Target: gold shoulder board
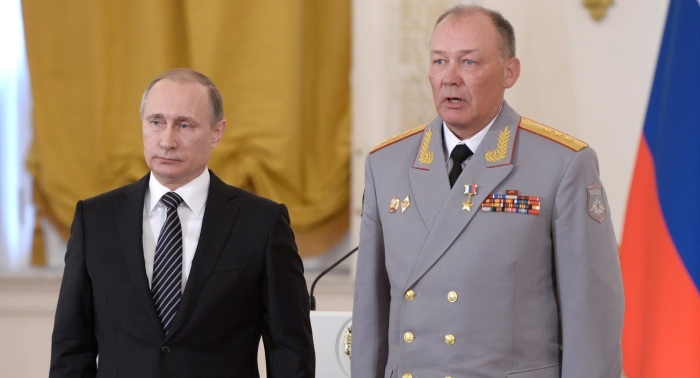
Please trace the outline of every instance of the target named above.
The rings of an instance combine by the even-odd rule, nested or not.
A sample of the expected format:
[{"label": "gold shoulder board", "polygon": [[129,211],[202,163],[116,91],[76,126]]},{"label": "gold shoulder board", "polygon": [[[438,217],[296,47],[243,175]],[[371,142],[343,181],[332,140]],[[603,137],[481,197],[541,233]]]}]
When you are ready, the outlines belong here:
[{"label": "gold shoulder board", "polygon": [[410,136],[414,135],[423,131],[428,124],[428,123],[420,126],[406,131],[402,133],[392,137],[386,140],[373,148],[370,152],[370,154],[375,152],[387,146],[397,142]]},{"label": "gold shoulder board", "polygon": [[519,127],[554,141],[567,147],[575,151],[579,151],[589,146],[588,144],[567,134],[521,116]]}]

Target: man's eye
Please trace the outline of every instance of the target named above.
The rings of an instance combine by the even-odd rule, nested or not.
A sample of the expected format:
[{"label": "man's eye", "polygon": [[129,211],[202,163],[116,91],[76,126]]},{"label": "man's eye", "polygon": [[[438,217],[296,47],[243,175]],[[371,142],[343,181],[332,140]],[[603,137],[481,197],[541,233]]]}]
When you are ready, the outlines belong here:
[{"label": "man's eye", "polygon": [[474,64],[474,61],[468,59],[464,59],[466,60],[463,60],[463,64],[468,65],[469,65],[469,66]]},{"label": "man's eye", "polygon": [[181,125],[180,123],[180,127],[184,129],[189,128],[190,126],[190,125],[186,123],[182,123]]},{"label": "man's eye", "polygon": [[151,123],[152,125],[157,126],[161,125],[161,122],[158,120],[152,120]]},{"label": "man's eye", "polygon": [[434,63],[440,65],[444,64],[445,62],[445,60],[443,59],[438,59],[434,60]]}]

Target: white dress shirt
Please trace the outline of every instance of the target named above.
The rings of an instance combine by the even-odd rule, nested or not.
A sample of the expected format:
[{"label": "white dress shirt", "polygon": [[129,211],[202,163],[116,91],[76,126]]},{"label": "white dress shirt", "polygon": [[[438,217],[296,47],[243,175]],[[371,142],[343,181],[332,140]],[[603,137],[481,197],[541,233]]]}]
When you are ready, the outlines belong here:
[{"label": "white dress shirt", "polygon": [[[202,174],[190,182],[174,191],[185,200],[178,208],[178,215],[181,223],[183,240],[182,269],[182,291],[185,288],[200,235],[210,181],[209,172],[206,168]],[[157,240],[161,229],[166,219],[166,208],[160,200],[163,195],[171,190],[159,183],[151,172],[149,183],[149,187],[145,195],[143,217],[143,246],[146,272],[150,286],[152,282],[154,260]]]},{"label": "white dress shirt", "polygon": [[[444,148],[446,159],[447,172],[450,172],[452,167],[452,162],[450,158],[450,155],[453,149],[459,144],[465,144],[473,153],[478,148],[489,129],[490,129],[501,110],[497,114],[486,127],[470,138],[464,140],[460,140],[447,126],[443,120]],[[471,157],[462,163],[462,168],[463,168]]]}]

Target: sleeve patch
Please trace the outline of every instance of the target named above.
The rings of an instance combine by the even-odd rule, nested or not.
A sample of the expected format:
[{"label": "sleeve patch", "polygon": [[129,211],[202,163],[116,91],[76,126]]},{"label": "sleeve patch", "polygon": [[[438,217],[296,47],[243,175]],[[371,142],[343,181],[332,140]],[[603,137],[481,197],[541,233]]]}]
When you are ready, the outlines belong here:
[{"label": "sleeve patch", "polygon": [[602,223],[606,215],[607,211],[606,206],[603,195],[603,187],[597,183],[593,183],[591,186],[587,187],[587,211],[590,217],[599,222]]}]

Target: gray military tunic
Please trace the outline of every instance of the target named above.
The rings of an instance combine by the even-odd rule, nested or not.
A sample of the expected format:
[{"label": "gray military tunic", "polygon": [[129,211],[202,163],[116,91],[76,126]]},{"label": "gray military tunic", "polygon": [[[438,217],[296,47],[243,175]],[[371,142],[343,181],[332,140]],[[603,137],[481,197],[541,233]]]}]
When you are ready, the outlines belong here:
[{"label": "gray military tunic", "polygon": [[618,378],[622,372],[620,340],[624,305],[617,245],[594,151],[584,143],[558,131],[521,117],[504,102],[503,109],[451,190],[446,172],[441,119],[393,138],[376,148],[366,159],[365,190],[353,314],[352,376],[360,378],[381,377],[420,378],[424,377],[595,378]]}]

